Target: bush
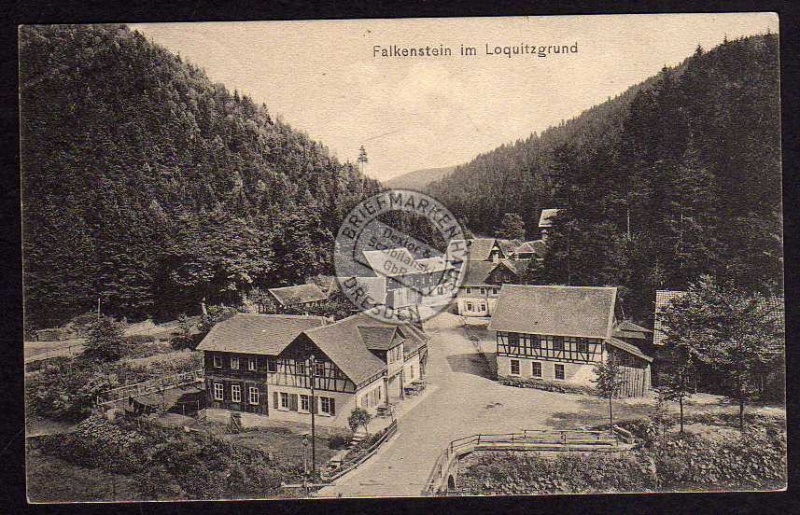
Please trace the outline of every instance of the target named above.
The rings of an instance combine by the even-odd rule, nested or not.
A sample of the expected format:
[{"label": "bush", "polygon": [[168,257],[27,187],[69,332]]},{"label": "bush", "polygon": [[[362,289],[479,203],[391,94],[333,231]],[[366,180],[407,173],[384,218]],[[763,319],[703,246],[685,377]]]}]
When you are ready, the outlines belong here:
[{"label": "bush", "polygon": [[567,385],[561,384],[539,379],[530,378],[500,377],[499,382],[503,385],[526,388],[533,388],[550,392],[565,393],[571,393],[594,394],[595,390],[591,387]]},{"label": "bush", "polygon": [[352,439],[350,435],[342,435],[336,434],[329,437],[328,442],[328,447],[331,449],[341,449],[345,448],[350,445]]},{"label": "bush", "polygon": [[110,317],[100,317],[90,326],[88,334],[86,338],[85,349],[82,355],[84,358],[97,361],[114,361],[123,356],[125,350],[124,333],[124,324],[115,320]]},{"label": "bush", "polygon": [[25,385],[26,407],[29,415],[36,415],[56,420],[79,421],[91,414],[97,395],[106,390],[118,386],[119,382],[116,374],[105,371],[100,365],[82,360],[65,358],[44,365],[38,374],[28,377]]},{"label": "bush", "polygon": [[41,451],[74,464],[89,468],[98,468],[119,474],[134,475],[143,499],[161,500],[168,499],[208,499],[276,496],[280,491],[280,483],[298,480],[303,472],[294,467],[284,466],[259,452],[231,445],[215,438],[210,439],[195,433],[185,433],[180,430],[162,428],[144,424],[139,429],[134,422],[123,419],[111,422],[100,416],[94,416],[81,423],[74,434],[61,434],[38,438]]}]

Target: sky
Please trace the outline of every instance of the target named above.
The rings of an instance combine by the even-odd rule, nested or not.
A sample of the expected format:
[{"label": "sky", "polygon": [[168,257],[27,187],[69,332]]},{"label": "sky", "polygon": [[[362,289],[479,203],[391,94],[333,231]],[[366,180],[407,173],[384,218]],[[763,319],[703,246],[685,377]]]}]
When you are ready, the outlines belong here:
[{"label": "sky", "polygon": [[[205,70],[210,79],[266,105],[270,113],[326,145],[341,160],[355,162],[362,144],[368,155],[365,173],[382,181],[415,170],[461,164],[500,145],[522,139],[575,116],[657,73],[662,67],[678,65],[699,46],[708,51],[727,39],[778,31],[778,16],[771,13],[612,15],[491,18],[175,23],[130,25],[151,40]],[[381,57],[381,50],[392,48],[450,48],[450,56]],[[504,55],[502,47],[525,47],[567,46],[571,52]],[[461,56],[461,46],[476,48],[476,56]]]}]

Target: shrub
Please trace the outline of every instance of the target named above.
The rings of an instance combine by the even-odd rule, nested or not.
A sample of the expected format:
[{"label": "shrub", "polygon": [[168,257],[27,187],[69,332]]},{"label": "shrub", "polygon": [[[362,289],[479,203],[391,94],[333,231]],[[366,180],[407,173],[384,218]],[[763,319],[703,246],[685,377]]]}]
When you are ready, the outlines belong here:
[{"label": "shrub", "polygon": [[590,387],[559,384],[541,379],[508,377],[500,377],[499,382],[503,385],[526,388],[533,388],[551,392],[566,393],[573,393],[594,394],[595,390]]},{"label": "shrub", "polygon": [[336,434],[329,437],[328,442],[328,447],[331,449],[342,449],[347,447],[351,443],[352,439],[350,435],[342,435]]},{"label": "shrub", "polygon": [[98,361],[114,361],[123,356],[125,348],[124,337],[124,324],[117,321],[110,317],[99,317],[90,327],[86,339],[84,352],[81,356],[87,359]]},{"label": "shrub", "polygon": [[26,406],[29,415],[37,415],[55,420],[78,421],[90,415],[97,395],[106,390],[118,386],[119,382],[116,374],[107,372],[98,364],[76,359],[65,358],[44,365],[38,374],[28,377],[25,386]]}]

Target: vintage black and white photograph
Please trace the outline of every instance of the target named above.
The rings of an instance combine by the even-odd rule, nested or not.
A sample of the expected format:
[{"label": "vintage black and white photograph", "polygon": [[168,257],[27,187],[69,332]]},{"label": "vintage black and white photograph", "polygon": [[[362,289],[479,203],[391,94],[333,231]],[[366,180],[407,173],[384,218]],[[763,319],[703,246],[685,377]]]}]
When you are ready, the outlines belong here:
[{"label": "vintage black and white photograph", "polygon": [[29,503],[390,497],[538,496],[580,494],[783,491],[787,484],[786,390],[779,24],[777,13],[742,13],[48,25],[19,26],[20,159],[24,306],[25,454]]}]

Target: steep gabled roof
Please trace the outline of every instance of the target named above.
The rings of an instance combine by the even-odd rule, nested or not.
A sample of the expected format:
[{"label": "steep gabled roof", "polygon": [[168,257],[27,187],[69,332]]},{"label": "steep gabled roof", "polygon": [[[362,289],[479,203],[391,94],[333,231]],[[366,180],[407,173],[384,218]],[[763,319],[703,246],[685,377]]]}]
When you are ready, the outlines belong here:
[{"label": "steep gabled roof", "polygon": [[521,245],[522,241],[517,239],[497,239],[496,243],[500,248],[506,258],[510,257],[513,252]]},{"label": "steep gabled roof", "polygon": [[312,283],[278,288],[272,288],[268,290],[282,306],[289,306],[300,305],[313,302],[318,302],[326,300],[327,296],[316,284]]},{"label": "steep gabled roof", "polygon": [[517,261],[509,259],[503,259],[498,263],[498,267],[503,266],[513,273],[518,276],[523,272],[527,264]]},{"label": "steep gabled roof", "polygon": [[562,209],[554,209],[543,209],[540,216],[538,228],[547,228],[552,227],[553,219]]},{"label": "steep gabled roof", "polygon": [[490,259],[491,255],[491,251],[495,244],[495,239],[491,238],[474,238],[476,239],[467,240],[468,250],[468,260],[473,261],[486,261]]},{"label": "steep gabled roof", "polygon": [[358,325],[371,325],[378,322],[363,314],[357,314],[329,325],[306,331],[306,336],[349,378],[357,385],[386,369],[386,364],[371,352],[367,348],[362,339]]},{"label": "steep gabled roof", "polygon": [[540,240],[528,241],[523,243],[515,250],[515,254],[519,254],[532,253],[540,257],[543,257],[545,252],[546,244],[543,240],[539,239]]},{"label": "steep gabled roof", "polygon": [[401,338],[397,339],[397,326],[373,325],[359,325],[358,328],[361,338],[367,349],[385,351],[403,342]]},{"label": "steep gabled roof", "polygon": [[488,277],[498,264],[490,261],[476,260],[469,260],[464,263],[463,268],[464,277],[461,283],[461,286],[478,286],[487,284]]},{"label": "steep gabled roof", "polygon": [[617,288],[613,287],[534,286],[504,284],[502,288],[488,329],[498,331],[506,331],[533,334],[545,334],[605,339],[611,337]]},{"label": "steep gabled roof", "polygon": [[304,331],[323,326],[326,322],[326,318],[316,316],[282,315],[238,314],[215,325],[198,346],[196,350],[253,354],[277,356],[299,335]]}]

